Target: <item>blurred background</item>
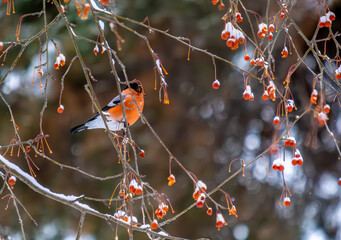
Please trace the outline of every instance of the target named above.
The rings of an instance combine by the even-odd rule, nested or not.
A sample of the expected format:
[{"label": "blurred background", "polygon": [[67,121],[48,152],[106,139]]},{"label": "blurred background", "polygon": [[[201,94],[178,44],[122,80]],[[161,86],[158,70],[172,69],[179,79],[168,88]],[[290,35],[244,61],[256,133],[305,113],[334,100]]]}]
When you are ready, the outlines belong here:
[{"label": "blurred background", "polygon": [[[129,79],[140,79],[146,92],[144,114],[164,142],[185,167],[206,183],[209,191],[229,177],[228,166],[233,159],[242,158],[247,163],[269,147],[275,137],[284,130],[272,125],[278,102],[261,101],[263,87],[254,79],[250,80],[255,97],[253,102],[243,100],[244,83],[242,73],[226,63],[216,61],[218,78],[221,83],[220,90],[214,90],[211,85],[214,80],[214,70],[211,57],[192,50],[187,62],[187,47],[159,33],[150,33],[144,28],[125,22],[126,25],[147,36],[154,51],[159,57],[168,73],[166,77],[170,104],[166,105],[160,102],[158,92],[154,90],[154,63],[144,42],[131,33],[119,28],[119,33],[125,41],[118,55],[126,67]],[[163,228],[169,234],[186,238],[235,239],[239,240],[250,239],[293,239],[316,240],[341,239],[341,214],[340,187],[336,184],[341,174],[341,164],[334,144],[325,128],[319,128],[311,112],[304,117],[291,129],[305,162],[302,167],[291,166],[292,154],[290,148],[286,154],[285,178],[292,195],[290,207],[281,208],[278,204],[282,192],[283,184],[280,173],[272,170],[267,174],[264,160],[260,159],[245,170],[245,177],[239,175],[221,188],[232,196],[240,218],[229,216],[223,212],[229,225],[218,231],[215,225],[215,215],[207,216],[205,210],[195,208]],[[62,20],[49,30],[49,37],[59,44],[62,52],[66,57],[66,66],[58,70],[49,68],[54,78],[49,79],[47,90],[48,103],[43,118],[43,132],[49,135],[48,141],[53,152],[50,156],[58,162],[77,167],[91,174],[103,177],[120,173],[122,169],[112,145],[105,132],[101,130],[86,131],[75,135],[70,134],[70,128],[87,120],[94,114],[90,99],[84,88],[86,82],[79,61],[74,63],[66,77],[62,100],[65,110],[61,115],[57,113],[61,84],[60,80],[75,52]],[[221,18],[227,10],[220,11],[207,0],[157,1],[128,1],[119,0],[111,2],[115,13],[141,22],[148,16],[152,26],[168,32],[173,35],[189,38],[193,45],[231,61],[241,68],[249,71],[250,65],[243,60],[244,47],[231,51],[219,37],[224,25]],[[0,91],[11,106],[22,140],[32,139],[39,134],[39,120],[45,97],[37,76],[31,86],[34,66],[38,65],[39,53],[39,41],[34,41],[25,51],[14,70],[0,86]],[[138,160],[140,173],[155,189],[169,197],[176,214],[193,203],[193,184],[182,170],[173,162],[172,171],[178,181],[171,187],[167,186],[169,156],[144,124],[140,120],[131,127],[132,135],[139,147],[145,150],[147,156]],[[74,239],[80,216],[79,212],[45,198],[29,189],[25,184],[18,182],[14,189],[16,195],[39,225],[34,225],[27,215],[21,210],[28,239]],[[75,195],[84,195],[96,198],[109,198],[119,180],[96,181],[73,171],[62,169],[42,158],[33,158],[41,170],[37,172],[37,181],[56,192]],[[106,54],[93,55],[94,44],[79,40],[78,44],[86,63],[97,82],[92,83],[100,103],[104,107],[117,93],[116,86]],[[24,13],[42,11],[42,2],[23,0],[15,2],[16,14],[6,15],[6,3],[0,3],[0,41],[6,42],[15,41],[16,22]],[[301,65],[291,77],[291,88],[298,110],[290,115],[291,122],[308,107],[313,81],[313,75]],[[290,14],[309,40],[313,36],[319,19],[318,0],[304,0],[296,3]],[[0,199],[0,234],[10,236],[14,239],[21,239],[20,227],[13,203],[5,210],[8,198]],[[114,239],[112,228],[105,221],[86,215],[82,239]],[[285,36],[282,31],[274,50],[276,85],[283,91],[282,83],[289,69],[297,60],[295,53],[286,59],[280,58]],[[67,15],[77,35],[97,40],[98,30],[91,16],[83,21],[77,16],[75,4],[70,4]],[[337,102],[333,102],[336,92],[327,86],[326,98],[331,107],[328,124],[336,139],[341,139],[341,118],[340,107]],[[14,135],[8,108],[0,101],[0,145],[9,144]],[[19,38],[26,39],[43,28],[43,17],[26,17],[23,21]],[[256,12],[265,20],[267,1],[242,1],[246,8]],[[329,8],[337,15],[332,27],[334,33],[341,30],[340,1],[330,1]],[[0,72],[2,78],[20,50],[17,45],[10,50]],[[301,57],[308,48],[291,26],[289,30]],[[28,172],[27,164],[23,157],[10,156],[5,156]],[[97,209],[114,214],[115,206],[110,209],[102,203],[84,202]],[[116,50],[116,39],[106,23],[106,36],[111,47]],[[239,6],[239,10],[244,18],[241,28],[251,37],[251,30],[246,20],[244,11]],[[53,4],[47,3],[48,21],[52,20],[57,13]],[[305,63],[318,73],[318,67],[313,57],[308,54]],[[270,18],[278,13],[280,9],[276,1],[270,1]],[[333,59],[336,51],[333,41],[327,41],[327,54]],[[126,230],[118,227],[119,239],[129,239]],[[50,63],[54,63],[54,47],[52,42],[49,46]],[[329,30],[325,28],[319,31],[318,38],[326,38]],[[221,194],[214,194],[214,198],[222,204],[226,201]],[[266,154],[263,158],[270,163],[278,156]],[[148,239],[144,234],[134,232],[135,239]],[[254,47],[247,43],[247,51],[252,58]],[[236,162],[232,165],[232,172],[240,168],[240,164]],[[250,13],[255,29],[256,25],[255,17]],[[334,89],[340,94],[340,88],[333,84]],[[119,75],[123,80],[123,73],[118,68]],[[319,42],[321,52],[324,42]],[[45,47],[44,37],[40,40]],[[174,215],[168,213],[166,219]],[[42,79],[45,85],[46,75]]]}]

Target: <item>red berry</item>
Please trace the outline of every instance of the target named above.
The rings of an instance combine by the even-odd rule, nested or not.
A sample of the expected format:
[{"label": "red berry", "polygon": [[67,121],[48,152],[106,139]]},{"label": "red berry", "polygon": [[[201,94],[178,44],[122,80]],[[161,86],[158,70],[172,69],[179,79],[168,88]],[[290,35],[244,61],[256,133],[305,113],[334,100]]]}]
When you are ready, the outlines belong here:
[{"label": "red berry", "polygon": [[297,160],[294,158],[292,161],[292,165],[297,165]]},{"label": "red berry", "polygon": [[16,177],[15,176],[11,176],[8,180],[8,184],[12,186],[14,186],[16,183]]},{"label": "red berry", "polygon": [[103,5],[107,5],[109,2],[109,0],[101,0],[101,2]]},{"label": "red berry", "polygon": [[145,157],[145,152],[146,151],[142,150],[141,151],[139,154],[140,157],[143,158]]},{"label": "red berry", "polygon": [[297,165],[302,166],[303,164],[303,159],[301,158],[300,157],[297,161]]},{"label": "red berry", "polygon": [[269,32],[274,32],[275,28],[273,24],[270,24],[269,27]]},{"label": "red berry", "polygon": [[339,178],[338,183],[338,185],[341,185],[341,178]]},{"label": "red berry", "polygon": [[62,105],[60,105],[57,110],[57,111],[59,114],[63,113],[64,109],[64,106]]},{"label": "red berry", "polygon": [[247,54],[245,54],[244,59],[245,61],[249,61],[250,60],[250,56]]},{"label": "red berry", "polygon": [[262,100],[265,101],[267,101],[269,99],[269,95],[267,91],[265,91],[262,96]]},{"label": "red berry", "polygon": [[329,20],[328,19],[325,23],[325,27],[330,27],[332,24],[333,23]]},{"label": "red berry", "polygon": [[212,4],[215,5],[220,1],[218,0],[212,0]]},{"label": "red berry", "polygon": [[220,10],[226,9],[225,8],[225,4],[221,3],[218,8]]},{"label": "red berry", "polygon": [[216,79],[212,84],[212,88],[215,89],[219,89],[220,85],[220,84],[219,80]]},{"label": "red berry", "polygon": [[213,213],[213,212],[212,208],[208,208],[207,211],[207,215],[211,216]]},{"label": "red berry", "polygon": [[327,104],[325,105],[324,106],[323,111],[325,114],[329,114],[330,110],[330,106]]},{"label": "red berry", "polygon": [[246,100],[249,100],[250,98],[250,94],[248,92],[244,92],[243,94],[243,98]]},{"label": "red berry", "polygon": [[280,119],[279,116],[275,116],[274,120],[273,118],[273,123],[274,125],[278,125],[280,123]]},{"label": "red berry", "polygon": [[287,198],[284,198],[284,205],[285,207],[289,207],[291,204],[290,198],[289,197],[285,197]]},{"label": "red berry", "polygon": [[158,223],[156,219],[154,219],[154,220],[150,225],[150,226],[152,230],[156,230],[158,227]]},{"label": "red berry", "polygon": [[198,200],[196,204],[197,208],[200,208],[204,207],[204,202],[199,200]]},{"label": "red berry", "polygon": [[332,12],[328,12],[326,15],[326,17],[327,15],[330,21],[334,21],[336,18],[335,14]]},{"label": "red berry", "polygon": [[280,18],[284,18],[285,16],[285,14],[283,10],[281,10]]},{"label": "red berry", "polygon": [[271,33],[269,33],[268,38],[270,41],[273,40],[273,34]]},{"label": "red berry", "polygon": [[278,171],[282,172],[283,170],[284,172],[284,167],[285,166],[281,165],[278,167]]}]

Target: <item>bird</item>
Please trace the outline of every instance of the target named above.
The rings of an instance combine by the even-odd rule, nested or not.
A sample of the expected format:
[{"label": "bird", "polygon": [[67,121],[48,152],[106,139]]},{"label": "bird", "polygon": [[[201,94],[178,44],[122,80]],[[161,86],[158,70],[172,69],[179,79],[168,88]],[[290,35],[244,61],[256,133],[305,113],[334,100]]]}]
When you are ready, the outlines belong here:
[{"label": "bird", "polygon": [[[124,106],[125,106],[126,118],[129,126],[133,125],[139,118],[144,106],[144,97],[145,95],[143,87],[140,81],[136,80],[132,80],[129,84],[131,91],[127,85],[122,92],[122,98]],[[102,110],[103,115],[107,118],[106,120],[109,130],[114,132],[119,131],[125,129],[126,125],[125,121],[122,103],[119,94],[114,99],[109,102]],[[74,127],[69,131],[73,134],[89,129],[106,129],[104,122],[100,114],[98,113],[85,123]]]}]

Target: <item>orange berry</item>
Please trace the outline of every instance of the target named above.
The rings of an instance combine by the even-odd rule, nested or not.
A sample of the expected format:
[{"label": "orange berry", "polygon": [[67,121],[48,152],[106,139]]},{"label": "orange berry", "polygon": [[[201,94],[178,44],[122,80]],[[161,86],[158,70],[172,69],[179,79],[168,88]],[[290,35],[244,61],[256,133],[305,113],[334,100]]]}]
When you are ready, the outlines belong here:
[{"label": "orange berry", "polygon": [[225,4],[223,3],[221,3],[218,8],[220,10],[226,9],[225,8]]},{"label": "orange berry", "polygon": [[64,109],[64,106],[62,105],[60,105],[57,110],[57,111],[59,114],[63,113]]},{"label": "orange berry", "polygon": [[203,208],[204,206],[204,201],[198,200],[196,204],[197,208]]},{"label": "orange berry", "polygon": [[212,0],[212,4],[214,5],[218,4],[219,0]]},{"label": "orange berry", "polygon": [[25,150],[26,152],[30,152],[30,148],[32,148],[30,146],[26,146]]},{"label": "orange berry", "polygon": [[122,197],[125,195],[125,191],[121,189],[119,192],[119,196]]},{"label": "orange berry", "polygon": [[14,186],[16,183],[16,177],[12,175],[8,180],[8,184],[12,186]]},{"label": "orange berry", "polygon": [[273,40],[273,34],[271,33],[269,33],[268,38],[270,41]]},{"label": "orange berry", "polygon": [[207,211],[207,215],[211,216],[213,213],[213,212],[212,208],[208,208]]},{"label": "orange berry", "polygon": [[216,226],[218,229],[218,230],[226,224],[225,220],[222,214],[221,213],[217,213],[216,220]]},{"label": "orange berry", "polygon": [[285,140],[285,146],[289,147],[290,145],[291,147],[291,143],[290,140]]},{"label": "orange berry", "polygon": [[222,41],[223,40],[227,40],[229,36],[229,32],[224,30],[223,32],[222,30],[221,36]]},{"label": "orange berry", "polygon": [[158,229],[158,223],[156,219],[154,219],[152,223],[150,225],[151,229],[154,230]]},{"label": "orange berry", "polygon": [[212,84],[212,88],[215,89],[219,89],[220,85],[220,83],[218,79],[216,79]]},{"label": "orange berry", "polygon": [[327,17],[330,21],[334,21],[336,18],[335,14],[334,13],[329,11],[326,15]]},{"label": "orange berry", "polygon": [[325,27],[330,27],[332,24],[330,20],[327,20],[325,23]]},{"label": "orange berry", "polygon": [[279,116],[275,116],[273,120],[273,123],[274,125],[278,125],[280,123],[280,119]]},{"label": "orange berry", "polygon": [[282,165],[278,166],[278,171],[280,171],[280,172],[284,171],[284,167],[285,166]]},{"label": "orange berry", "polygon": [[300,157],[297,161],[297,165],[302,166],[303,164],[303,159],[301,158]]},{"label": "orange berry", "polygon": [[324,105],[323,111],[325,114],[329,114],[330,112],[330,107],[327,103],[326,105]]},{"label": "orange berry", "polygon": [[285,207],[289,207],[291,204],[290,198],[289,197],[285,197],[284,200],[283,204],[284,204]]},{"label": "orange berry", "polygon": [[292,161],[292,165],[297,165],[297,161],[296,158],[293,158]]},{"label": "orange berry", "polygon": [[269,27],[269,32],[274,32],[275,28],[273,24],[270,24]]},{"label": "orange berry", "polygon": [[244,59],[245,61],[249,61],[250,60],[250,56],[247,54],[245,54]]},{"label": "orange berry", "polygon": [[240,13],[238,13],[240,12],[236,13],[236,19],[238,23],[239,23],[243,21],[243,19]]},{"label": "orange berry", "polygon": [[235,206],[234,204],[231,208],[230,210],[229,208],[229,215],[236,215],[234,216],[239,217],[237,215],[237,211]]},{"label": "orange berry", "polygon": [[172,173],[168,178],[168,182],[169,180],[168,185],[169,186],[170,186],[174,184],[176,182],[175,177]]},{"label": "orange berry", "polygon": [[263,67],[264,65],[264,60],[263,59],[259,59],[259,62],[258,60],[257,66],[259,66]]},{"label": "orange berry", "polygon": [[283,10],[281,10],[280,18],[284,18],[285,16],[285,14]]},{"label": "orange berry", "polygon": [[139,187],[137,189],[136,187],[135,194],[139,196],[142,195],[143,190],[141,186],[137,186]]},{"label": "orange berry", "polygon": [[109,0],[101,0],[101,2],[103,5],[107,5],[109,2]]},{"label": "orange berry", "polygon": [[196,200],[199,198],[200,192],[201,191],[197,191],[193,193],[193,199]]},{"label": "orange berry", "polygon": [[243,93],[243,97],[245,100],[249,100],[250,98],[250,94],[246,92]]},{"label": "orange berry", "polygon": [[267,91],[264,91],[263,96],[262,94],[262,99],[263,101],[267,101],[269,99],[269,95]]},{"label": "orange berry", "polygon": [[254,97],[253,93],[251,93],[249,99],[250,101],[254,101]]}]

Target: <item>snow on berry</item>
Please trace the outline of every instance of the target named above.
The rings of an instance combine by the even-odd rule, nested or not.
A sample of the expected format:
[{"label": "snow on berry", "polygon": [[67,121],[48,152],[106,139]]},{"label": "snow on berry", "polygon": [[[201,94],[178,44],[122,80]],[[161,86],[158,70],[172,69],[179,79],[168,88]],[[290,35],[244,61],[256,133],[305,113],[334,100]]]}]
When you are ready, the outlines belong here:
[{"label": "snow on berry", "polygon": [[273,123],[274,125],[278,125],[280,123],[280,119],[279,116],[275,116],[273,120]]},{"label": "snow on berry", "polygon": [[296,145],[296,141],[294,137],[288,137],[286,141],[285,139],[285,146],[290,147],[295,147]]},{"label": "snow on berry", "polygon": [[341,64],[335,71],[335,75],[336,79],[341,79]]},{"label": "snow on berry", "polygon": [[317,104],[318,93],[316,89],[313,89],[311,96],[310,101],[312,104]]},{"label": "snow on berry", "polygon": [[327,104],[325,104],[323,108],[323,111],[325,114],[329,114],[330,112],[330,106]]},{"label": "snow on berry", "polygon": [[8,184],[12,186],[14,186],[16,183],[16,177],[12,175],[8,180]]},{"label": "snow on berry", "polygon": [[285,207],[289,207],[291,204],[291,202],[289,197],[285,197],[283,201],[283,203]]},{"label": "snow on berry", "polygon": [[281,172],[284,171],[284,163],[281,159],[277,159],[273,161],[272,168],[273,170],[277,170]]},{"label": "snow on berry", "polygon": [[267,90],[266,89],[263,93],[262,98],[263,101],[267,101],[269,99],[269,95]]},{"label": "snow on berry", "polygon": [[326,114],[327,113],[321,112],[320,112],[317,117],[318,122],[319,126],[324,126],[325,122],[330,119],[328,117]]},{"label": "snow on berry", "polygon": [[282,58],[286,58],[288,55],[288,50],[286,46],[285,46],[282,51],[281,54],[282,54]]},{"label": "snow on berry", "polygon": [[243,98],[246,100],[250,100],[251,93],[253,95],[251,88],[248,84],[246,87],[246,88],[243,93]]},{"label": "snow on berry", "polygon": [[64,106],[62,105],[60,105],[57,110],[57,112],[61,114],[61,112],[62,114],[64,110]]},{"label": "snow on berry", "polygon": [[175,177],[172,173],[168,178],[168,182],[169,180],[168,185],[169,186],[170,186],[174,184],[176,182]]},{"label": "snow on berry", "polygon": [[223,216],[221,213],[217,213],[216,220],[216,226],[218,229],[219,232],[221,230],[219,229],[225,225],[227,225]]},{"label": "snow on berry", "polygon": [[155,218],[150,225],[150,226],[152,230],[156,230],[158,227],[158,222]]},{"label": "snow on berry", "polygon": [[287,101],[286,108],[288,112],[292,112],[294,107],[294,101],[292,99],[288,99]]},{"label": "snow on berry", "polygon": [[212,88],[215,89],[219,89],[220,85],[220,83],[218,79],[216,79],[212,84]]}]

